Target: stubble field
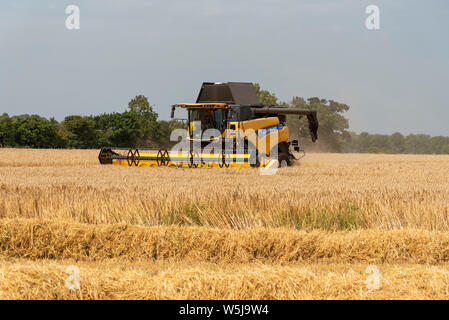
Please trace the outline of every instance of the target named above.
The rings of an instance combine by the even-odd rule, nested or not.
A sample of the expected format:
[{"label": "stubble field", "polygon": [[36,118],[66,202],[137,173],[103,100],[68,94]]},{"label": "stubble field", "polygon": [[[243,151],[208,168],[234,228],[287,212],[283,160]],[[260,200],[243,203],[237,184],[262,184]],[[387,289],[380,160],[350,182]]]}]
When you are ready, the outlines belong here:
[{"label": "stubble field", "polygon": [[[273,176],[261,176],[257,169],[232,168],[224,169],[193,169],[104,166],[98,165],[97,150],[46,150],[0,149],[0,298],[53,299],[126,299],[384,299],[411,298],[425,299],[449,298],[449,156],[407,155],[308,154],[298,165],[280,170]],[[66,287],[68,265],[79,269],[79,289],[71,290]]]}]

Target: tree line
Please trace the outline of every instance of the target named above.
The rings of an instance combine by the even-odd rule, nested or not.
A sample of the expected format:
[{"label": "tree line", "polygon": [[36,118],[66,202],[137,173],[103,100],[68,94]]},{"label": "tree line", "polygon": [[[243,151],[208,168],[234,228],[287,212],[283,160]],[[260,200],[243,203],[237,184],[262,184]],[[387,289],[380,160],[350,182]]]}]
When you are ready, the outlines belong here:
[{"label": "tree line", "polygon": [[[139,95],[129,102],[128,107],[124,112],[106,113],[92,116],[69,115],[61,123],[52,118],[48,119],[37,115],[30,115],[10,116],[6,114],[0,115],[0,147],[61,148],[99,148],[103,146],[130,147],[161,147],[170,148],[175,142],[170,142],[170,134],[174,129],[186,127],[184,122],[176,120],[165,121],[158,119],[158,115],[150,104],[147,97]],[[395,133],[391,135],[373,134],[363,132],[359,134],[349,131],[349,121],[343,114],[349,110],[349,106],[340,102],[313,97],[308,99],[296,96],[287,102],[279,101],[275,94],[267,90],[262,90],[259,84],[255,84],[256,92],[262,104],[285,106],[296,108],[306,108],[316,109],[319,122],[318,139],[316,143],[310,142],[307,118],[287,117],[287,123],[289,127],[291,139],[298,139],[302,147],[309,151],[373,153],[449,154],[449,137],[438,136],[434,137],[423,134],[412,134],[405,136],[400,133]]]},{"label": "tree line", "polygon": [[146,147],[167,147],[174,143],[169,141],[171,130],[185,126],[182,122],[175,120],[168,121],[158,120],[158,115],[150,104],[145,96],[139,95],[130,101],[127,110],[121,113],[117,112],[91,116],[69,115],[60,123],[53,118],[48,119],[37,115],[30,115],[10,116],[6,114],[0,115],[0,147],[58,148],[78,148],[82,149],[97,148],[104,146],[129,147],[135,146]]},{"label": "tree line", "polygon": [[341,142],[341,146],[342,152],[367,153],[384,153],[399,154],[403,153],[412,154],[449,154],[449,137],[439,136],[434,136],[434,137],[424,134],[410,134],[405,136],[397,132],[391,135],[371,134],[364,132],[358,134],[354,132],[349,132],[350,137]]},{"label": "tree line", "polygon": [[255,86],[260,102],[264,104],[306,109],[316,109],[319,123],[318,136],[319,137],[316,143],[310,143],[308,125],[307,121],[304,116],[300,119],[293,117],[287,117],[287,123],[289,128],[291,139],[299,139],[301,144],[305,149],[313,151],[341,152],[354,153],[395,153],[400,154],[404,153],[415,154],[449,154],[449,137],[439,136],[434,137],[424,134],[410,134],[405,136],[397,132],[390,135],[383,134],[371,134],[364,132],[358,134],[349,130],[349,121],[343,114],[350,109],[348,105],[331,100],[322,99],[317,97],[313,97],[306,100],[301,97],[293,97],[291,101],[285,102],[279,101],[275,94],[267,90],[262,90],[257,83]]}]

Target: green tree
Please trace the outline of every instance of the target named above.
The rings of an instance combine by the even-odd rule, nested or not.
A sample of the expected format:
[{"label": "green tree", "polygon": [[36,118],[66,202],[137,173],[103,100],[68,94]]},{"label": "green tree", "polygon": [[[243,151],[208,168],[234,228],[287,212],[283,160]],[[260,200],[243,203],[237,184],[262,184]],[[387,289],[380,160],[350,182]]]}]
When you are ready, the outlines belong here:
[{"label": "green tree", "polygon": [[173,130],[177,129],[186,128],[185,124],[181,121],[175,120],[166,121],[162,120],[157,123],[157,129],[158,135],[154,137],[154,146],[165,148],[169,148],[178,142],[176,142],[170,141],[170,136]]},{"label": "green tree", "polygon": [[449,143],[444,145],[441,147],[441,154],[449,154]]},{"label": "green tree", "polygon": [[386,135],[379,134],[375,134],[370,136],[370,145],[367,151],[370,153],[392,153],[391,149],[390,148],[390,136]]},{"label": "green tree", "polygon": [[12,117],[12,124],[14,128],[14,137],[15,145],[33,148],[56,148],[63,147],[63,144],[58,134],[59,130],[59,123],[53,118],[48,119],[35,115],[24,115]]},{"label": "green tree", "polygon": [[371,140],[370,136],[367,132],[363,132],[359,135],[358,144],[358,152],[362,152],[363,153],[368,152],[369,147],[370,149]]},{"label": "green tree", "polygon": [[135,147],[138,146],[138,142],[142,135],[142,131],[140,118],[135,111],[127,111],[122,113],[118,113],[104,114],[94,117],[97,129],[102,131],[98,140],[98,144],[102,146],[131,147]]},{"label": "green tree", "polygon": [[431,140],[432,153],[439,154],[444,154],[445,152],[444,153],[445,146],[449,145],[449,137],[437,136],[436,137],[432,137]]},{"label": "green tree", "polygon": [[348,134],[344,135],[345,136],[340,139],[340,144],[341,152],[347,153],[356,152],[358,140],[358,135],[354,132],[348,132]]},{"label": "green tree", "polygon": [[0,118],[0,147],[8,147],[6,146],[12,147],[15,145],[14,138],[13,125],[12,120],[9,116],[8,114],[4,113]]},{"label": "green tree", "polygon": [[392,134],[389,140],[390,140],[390,148],[393,153],[395,153],[399,154],[404,153],[406,148],[405,145],[405,137],[400,133],[396,132]]},{"label": "green tree", "polygon": [[421,134],[409,134],[405,139],[406,152],[408,153],[417,154],[428,154],[432,153],[431,142],[431,138],[429,135]]},{"label": "green tree", "polygon": [[147,97],[143,95],[137,95],[136,97],[131,100],[128,104],[128,107],[130,111],[135,112],[138,116],[151,121],[156,121],[158,117],[157,113],[153,111],[153,107],[149,102]]},{"label": "green tree", "polygon": [[[348,105],[331,100],[320,99],[316,97],[307,99],[307,103],[302,97],[294,97],[289,104],[292,108],[313,109],[317,110],[317,117],[319,122],[318,139],[316,146],[317,149],[324,151],[341,152],[343,141],[350,139],[350,135],[347,130],[349,127],[349,120],[342,115],[343,113],[350,109]],[[299,138],[305,139],[304,142],[310,148],[313,144],[308,143],[310,135],[308,127],[308,122],[306,117],[300,117],[300,119],[293,117],[289,117],[287,122],[294,136],[296,131]]]},{"label": "green tree", "polygon": [[67,146],[71,148],[79,148],[83,149],[88,148],[94,148],[99,147],[98,141],[98,137],[99,133],[96,129],[96,124],[93,118],[85,116],[71,115],[73,116],[67,116],[62,122],[62,127],[65,133],[66,133],[65,137]]},{"label": "green tree", "polygon": [[157,122],[158,114],[153,110],[153,106],[149,102],[147,97],[143,95],[138,95],[128,103],[128,107],[130,111],[136,113],[139,119],[141,130],[141,135],[138,139],[137,143],[141,146],[147,147],[157,142],[158,140],[157,136],[159,135],[158,130],[158,126]]},{"label": "green tree", "polygon": [[254,86],[255,90],[261,104],[270,105],[278,105],[278,99],[275,95],[275,94],[270,92],[267,90],[262,90],[259,84],[255,82]]}]

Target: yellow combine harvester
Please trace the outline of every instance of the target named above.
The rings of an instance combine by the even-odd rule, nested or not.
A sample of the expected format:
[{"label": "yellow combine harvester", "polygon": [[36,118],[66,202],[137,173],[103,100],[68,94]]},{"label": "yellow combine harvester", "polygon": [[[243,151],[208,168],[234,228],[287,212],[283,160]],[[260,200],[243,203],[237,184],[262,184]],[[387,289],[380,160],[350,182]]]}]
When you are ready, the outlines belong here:
[{"label": "yellow combine harvester", "polygon": [[299,148],[297,140],[289,141],[289,130],[286,124],[286,115],[307,116],[312,142],[317,139],[318,122],[315,110],[262,105],[259,101],[252,83],[247,83],[227,82],[229,83],[203,83],[196,103],[185,103],[172,105],[171,117],[174,118],[175,108],[183,108],[187,110],[188,118],[188,129],[174,134],[181,141],[170,150],[164,149],[144,149],[104,147],[100,149],[99,160],[101,164],[107,164],[137,166],[215,167],[266,167],[274,164],[280,167],[288,166],[295,160],[299,160],[305,153]]}]

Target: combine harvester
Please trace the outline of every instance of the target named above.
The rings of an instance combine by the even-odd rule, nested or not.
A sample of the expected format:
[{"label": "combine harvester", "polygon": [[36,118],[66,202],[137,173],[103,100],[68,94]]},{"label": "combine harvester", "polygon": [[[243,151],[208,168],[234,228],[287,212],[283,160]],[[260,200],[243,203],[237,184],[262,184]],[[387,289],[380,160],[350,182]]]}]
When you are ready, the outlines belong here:
[{"label": "combine harvester", "polygon": [[315,110],[309,109],[287,108],[278,106],[262,105],[259,101],[252,83],[229,82],[225,83],[207,83],[202,84],[196,103],[185,103],[172,105],[171,118],[174,118],[175,108],[185,108],[188,114],[188,130],[183,130],[184,134],[178,136],[181,140],[172,150],[162,149],[144,149],[103,147],[100,151],[99,160],[101,164],[108,164],[134,166],[166,166],[189,167],[262,167],[278,166],[283,167],[291,165],[294,160],[298,160],[306,154],[300,149],[297,140],[289,141],[289,130],[286,124],[286,115],[307,116],[312,142],[317,139],[318,122]]}]

